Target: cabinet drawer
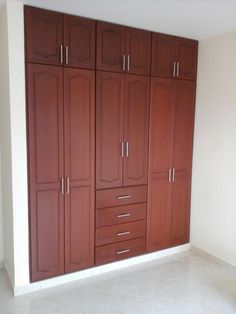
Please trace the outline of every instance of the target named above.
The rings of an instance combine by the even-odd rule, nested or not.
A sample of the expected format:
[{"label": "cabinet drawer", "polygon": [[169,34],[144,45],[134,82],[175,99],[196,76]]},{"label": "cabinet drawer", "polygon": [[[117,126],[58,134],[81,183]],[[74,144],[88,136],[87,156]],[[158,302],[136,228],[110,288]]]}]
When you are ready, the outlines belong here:
[{"label": "cabinet drawer", "polygon": [[146,220],[142,221],[128,223],[96,229],[96,246],[99,246],[116,242],[119,242],[124,240],[128,240],[136,238],[144,237],[146,233]]},{"label": "cabinet drawer", "polygon": [[113,225],[130,222],[134,221],[145,220],[146,218],[146,203],[141,203],[139,204],[134,204],[122,206],[100,209],[96,211],[96,228],[98,228]]},{"label": "cabinet drawer", "polygon": [[96,192],[96,208],[102,208],[115,206],[126,205],[126,204],[139,203],[146,202],[147,198],[147,187],[148,186],[144,185],[142,186],[128,187],[111,189],[105,190],[101,190]]},{"label": "cabinet drawer", "polygon": [[100,247],[97,247],[95,251],[95,265],[99,265],[112,262],[138,255],[145,253],[146,247],[146,238],[140,238],[133,240],[125,241],[113,244]]}]

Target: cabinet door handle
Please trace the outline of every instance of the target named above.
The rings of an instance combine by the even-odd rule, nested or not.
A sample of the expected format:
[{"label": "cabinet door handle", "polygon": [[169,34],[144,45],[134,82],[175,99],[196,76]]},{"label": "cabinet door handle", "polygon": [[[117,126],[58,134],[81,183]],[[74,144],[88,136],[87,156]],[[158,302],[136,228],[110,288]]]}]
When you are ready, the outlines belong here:
[{"label": "cabinet door handle", "polygon": [[172,173],[172,169],[170,167],[168,175],[168,180],[170,184],[171,181]]},{"label": "cabinet door handle", "polygon": [[122,232],[115,234],[118,236],[122,236],[130,234],[130,231],[124,231],[126,232]]},{"label": "cabinet door handle", "polygon": [[126,250],[121,250],[116,252],[117,256],[118,255],[130,252],[130,249],[124,249]]},{"label": "cabinet door handle", "polygon": [[69,49],[67,45],[65,48],[66,57],[65,55],[65,62],[68,66],[69,62]]},{"label": "cabinet door handle", "polygon": [[177,62],[177,66],[176,75],[178,78],[179,76],[180,62]]},{"label": "cabinet door handle", "polygon": [[126,199],[132,197],[129,195],[120,195],[122,196],[117,196],[117,199]]},{"label": "cabinet door handle", "polygon": [[67,194],[71,193],[70,192],[70,179],[71,178],[67,177],[66,191]]},{"label": "cabinet door handle", "polygon": [[127,60],[127,71],[130,71],[130,56],[128,53]]},{"label": "cabinet door handle", "polygon": [[174,60],[173,69],[173,77],[177,76],[176,75],[176,62]]},{"label": "cabinet door handle", "polygon": [[121,155],[123,159],[124,157],[124,142],[122,142],[121,145]]},{"label": "cabinet door handle", "polygon": [[126,142],[126,157],[129,157],[129,144],[130,143]]},{"label": "cabinet door handle", "polygon": [[131,214],[129,213],[124,213],[126,214],[121,214],[117,215],[117,218],[123,218],[131,216]]},{"label": "cabinet door handle", "polygon": [[63,58],[64,60],[63,55],[63,45],[61,45],[60,48],[60,63],[63,64]]},{"label": "cabinet door handle", "polygon": [[123,71],[127,70],[126,69],[126,56],[127,55],[123,54]]},{"label": "cabinet door handle", "polygon": [[175,182],[175,168],[173,168],[172,177],[172,181]]},{"label": "cabinet door handle", "polygon": [[61,194],[64,195],[64,178],[61,178]]}]

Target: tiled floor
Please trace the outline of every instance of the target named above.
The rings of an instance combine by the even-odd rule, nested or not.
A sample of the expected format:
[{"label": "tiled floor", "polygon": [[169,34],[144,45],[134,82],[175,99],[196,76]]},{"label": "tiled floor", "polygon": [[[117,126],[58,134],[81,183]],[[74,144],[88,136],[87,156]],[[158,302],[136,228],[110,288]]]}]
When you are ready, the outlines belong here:
[{"label": "tiled floor", "polygon": [[13,298],[4,270],[0,270],[0,314],[84,314],[104,314],[132,314],[168,314],[236,314],[236,268],[226,265],[196,251],[191,251],[164,258],[120,271],[84,280],[79,282]]}]

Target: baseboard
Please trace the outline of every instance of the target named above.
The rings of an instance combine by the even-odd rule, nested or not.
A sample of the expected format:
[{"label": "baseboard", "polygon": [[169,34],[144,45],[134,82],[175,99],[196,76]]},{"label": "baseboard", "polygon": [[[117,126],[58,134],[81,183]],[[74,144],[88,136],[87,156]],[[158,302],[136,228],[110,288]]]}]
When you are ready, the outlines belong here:
[{"label": "baseboard", "polygon": [[3,269],[4,267],[4,261],[0,261],[0,269]]},{"label": "baseboard", "polygon": [[155,260],[178,253],[186,251],[190,249],[190,243],[183,245],[168,249],[135,257],[128,259],[112,263],[105,265],[99,266],[89,269],[49,279],[34,283],[30,283],[25,285],[17,286],[14,289],[14,294],[15,296],[37,291],[48,288],[51,288],[60,285],[72,282],[91,277],[107,273],[108,272],[114,271],[125,268],[135,265]]}]

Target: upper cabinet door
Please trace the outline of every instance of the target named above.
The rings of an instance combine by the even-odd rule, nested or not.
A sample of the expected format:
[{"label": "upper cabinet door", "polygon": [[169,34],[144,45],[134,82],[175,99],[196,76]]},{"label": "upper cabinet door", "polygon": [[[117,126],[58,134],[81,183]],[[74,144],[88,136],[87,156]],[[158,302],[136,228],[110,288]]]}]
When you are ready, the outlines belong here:
[{"label": "upper cabinet door", "polygon": [[118,73],[102,72],[97,72],[97,79],[96,84],[97,88],[96,97],[96,189],[115,187],[119,187],[122,186],[123,165],[123,160],[122,156],[124,153],[123,138],[124,92],[124,76]]},{"label": "upper cabinet door", "polygon": [[195,83],[190,81],[175,81],[175,113],[174,117],[173,138],[173,159],[172,164],[174,169],[175,167],[176,174],[183,173],[189,174],[191,172],[192,162],[193,133],[194,125],[195,98]]},{"label": "upper cabinet door", "polygon": [[29,168],[30,208],[31,262],[31,281],[40,280],[65,273],[64,272],[64,199],[62,186],[64,173],[63,121],[63,68],[46,65],[30,64],[27,67],[28,86],[27,92],[28,144]]},{"label": "upper cabinet door", "polygon": [[148,144],[149,122],[149,78],[144,76],[126,75],[125,78],[125,132],[124,137],[125,147],[124,170],[124,186],[138,185],[147,183],[148,155]]},{"label": "upper cabinet door", "polygon": [[50,64],[54,64],[58,65],[63,63],[62,57],[63,39],[63,15],[58,13],[51,12],[46,10],[29,7],[25,7],[25,23],[26,35],[25,33],[26,41],[26,60],[29,62],[43,63]]},{"label": "upper cabinet door", "polygon": [[97,69],[100,70],[119,72],[123,71],[124,62],[125,46],[125,27],[108,23],[101,22],[97,22]]},{"label": "upper cabinet door", "polygon": [[127,27],[126,30],[126,71],[131,73],[136,74],[150,75],[151,59],[151,32],[146,31]]},{"label": "upper cabinet door", "polygon": [[174,74],[175,68],[174,70],[175,52],[175,37],[170,36],[162,34],[154,33],[153,32],[152,43],[152,60],[151,75],[154,76],[170,78],[174,77],[175,72]]},{"label": "upper cabinet door", "polygon": [[188,39],[182,38],[177,38],[176,41],[176,54],[177,66],[176,71],[178,79],[196,80],[197,68],[197,58],[198,44],[196,41]]},{"label": "upper cabinet door", "polygon": [[65,57],[64,64],[73,67],[92,69],[96,68],[95,67],[95,21],[93,20],[78,17],[69,15],[64,15],[64,38],[65,52],[64,50]]},{"label": "upper cabinet door", "polygon": [[94,71],[66,68],[64,71],[64,102],[65,136],[65,188],[65,272],[75,271],[87,268],[93,265],[94,261],[94,239],[93,235],[94,229],[94,170],[95,118],[95,78]]}]

